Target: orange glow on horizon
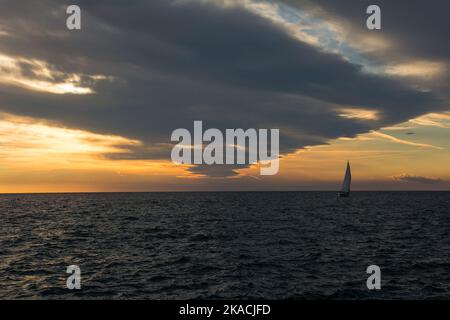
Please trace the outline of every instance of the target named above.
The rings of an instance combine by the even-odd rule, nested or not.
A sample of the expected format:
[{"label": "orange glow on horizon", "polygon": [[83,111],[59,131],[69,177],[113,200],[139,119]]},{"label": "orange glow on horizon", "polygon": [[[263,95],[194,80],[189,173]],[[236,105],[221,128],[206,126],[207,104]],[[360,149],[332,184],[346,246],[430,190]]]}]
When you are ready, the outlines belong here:
[{"label": "orange glow on horizon", "polygon": [[[346,161],[350,159],[356,188],[364,189],[368,182],[401,184],[399,177],[420,176],[444,182],[436,187],[446,188],[445,181],[450,181],[449,154],[450,143],[442,133],[448,133],[449,114],[431,114],[394,127],[360,135],[355,138],[341,138],[330,141],[328,145],[307,147],[281,158],[279,175],[273,176],[261,176],[258,164],[238,170],[239,175],[225,178],[209,177],[189,172],[189,166],[173,164],[170,160],[114,160],[104,155],[131,152],[127,147],[142,147],[142,142],[124,137],[98,134],[82,130],[65,128],[50,122],[2,113],[0,119],[0,193],[69,192],[157,191],[178,191],[213,190],[221,187],[238,190],[264,187],[277,189],[285,186],[315,189],[323,185],[332,188],[340,183]],[[406,135],[412,131],[419,134]]]}]

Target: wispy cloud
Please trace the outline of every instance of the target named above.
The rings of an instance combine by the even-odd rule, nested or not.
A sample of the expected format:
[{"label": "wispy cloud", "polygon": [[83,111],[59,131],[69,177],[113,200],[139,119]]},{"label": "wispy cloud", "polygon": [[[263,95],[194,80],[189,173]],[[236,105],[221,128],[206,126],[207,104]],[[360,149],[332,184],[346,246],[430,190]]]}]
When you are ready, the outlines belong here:
[{"label": "wispy cloud", "polygon": [[371,134],[378,137],[397,143],[405,145],[408,145],[417,147],[426,148],[438,149],[440,150],[444,148],[437,146],[435,146],[430,144],[420,143],[410,141],[402,139],[377,131],[372,131]]},{"label": "wispy cloud", "polygon": [[446,72],[447,67],[444,62],[422,61],[414,61],[406,63],[394,65],[388,65],[385,70],[386,73],[392,75],[396,76],[413,77],[423,77],[432,78],[441,75]]},{"label": "wispy cloud", "polygon": [[128,147],[141,145],[140,141],[132,140],[118,136],[97,134],[81,130],[70,129],[51,123],[44,121],[26,117],[20,117],[4,113],[0,113],[0,157],[4,159],[12,161],[25,160],[27,159],[31,162],[37,162],[46,159],[53,161],[63,161],[68,158],[91,156],[96,157],[110,153],[117,153],[126,152]]},{"label": "wispy cloud", "polygon": [[31,90],[45,92],[53,94],[75,94],[80,95],[89,94],[93,94],[94,90],[90,87],[86,86],[87,82],[94,82],[111,78],[101,75],[92,75],[72,73],[68,74],[51,67],[45,61],[34,59],[30,59],[5,55],[0,53],[0,84],[16,86]]},{"label": "wispy cloud", "polygon": [[430,113],[409,121],[411,123],[423,126],[432,126],[442,128],[450,128],[450,114],[448,113]]},{"label": "wispy cloud", "polygon": [[376,110],[365,109],[355,108],[342,108],[338,110],[339,114],[339,116],[350,119],[372,120],[378,120],[379,118],[379,112]]}]

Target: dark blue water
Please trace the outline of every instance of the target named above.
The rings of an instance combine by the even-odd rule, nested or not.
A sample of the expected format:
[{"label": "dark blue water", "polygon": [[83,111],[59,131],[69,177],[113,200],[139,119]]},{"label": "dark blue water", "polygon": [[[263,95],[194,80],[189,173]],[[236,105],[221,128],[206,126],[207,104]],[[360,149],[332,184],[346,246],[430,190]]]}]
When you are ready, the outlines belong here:
[{"label": "dark blue water", "polygon": [[[0,298],[70,299],[74,298],[155,299],[229,298],[306,299],[401,299],[450,298],[450,193],[404,193],[400,192],[356,193],[350,199],[337,199],[335,193],[317,192],[282,192],[278,193],[177,193],[10,195],[0,196],[1,227],[0,232]],[[76,292],[66,289],[66,267],[73,264],[79,265],[82,273],[82,289]],[[382,290],[368,291],[366,285],[366,267],[373,264],[380,266],[382,273]]]}]

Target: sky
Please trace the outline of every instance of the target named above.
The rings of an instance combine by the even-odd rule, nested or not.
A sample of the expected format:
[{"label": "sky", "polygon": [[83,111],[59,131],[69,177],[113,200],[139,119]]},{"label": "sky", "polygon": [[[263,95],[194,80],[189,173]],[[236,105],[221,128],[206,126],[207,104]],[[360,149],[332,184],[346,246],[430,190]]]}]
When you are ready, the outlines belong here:
[{"label": "sky", "polygon": [[[354,190],[450,190],[450,51],[448,15],[449,1],[380,0],[382,30],[368,30],[366,9],[373,2],[362,0],[285,0],[273,1],[251,0],[168,0],[24,1],[0,0],[0,167],[0,193],[152,191],[227,191],[338,190],[342,181],[347,160],[351,162]],[[276,176],[260,176],[258,166],[181,165],[171,162],[171,133],[178,128],[192,129],[194,120],[201,120],[206,128],[263,128],[280,130],[280,170]],[[66,25],[66,7],[76,3],[81,9],[82,30],[67,30]]]}]

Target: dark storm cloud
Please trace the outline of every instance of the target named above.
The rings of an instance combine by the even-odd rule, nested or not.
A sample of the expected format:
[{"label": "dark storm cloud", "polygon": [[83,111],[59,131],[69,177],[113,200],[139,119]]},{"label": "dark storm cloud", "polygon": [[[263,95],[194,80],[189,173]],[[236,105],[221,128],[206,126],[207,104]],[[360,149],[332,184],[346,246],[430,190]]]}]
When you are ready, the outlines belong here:
[{"label": "dark storm cloud", "polygon": [[[65,125],[101,133],[116,134],[140,140],[145,144],[142,148],[133,147],[130,154],[106,155],[111,158],[168,158],[170,154],[170,134],[176,128],[192,129],[194,120],[203,120],[205,128],[280,128],[281,153],[286,153],[308,145],[321,144],[332,138],[355,135],[383,126],[394,124],[446,106],[429,92],[419,92],[398,81],[364,73],[361,66],[350,63],[338,55],[326,53],[296,39],[269,21],[241,8],[225,8],[215,5],[189,1],[78,1],[83,13],[83,30],[69,31],[65,29],[65,2],[46,0],[31,4],[15,1],[1,1],[0,28],[8,34],[0,39],[0,53],[45,61],[54,69],[62,73],[52,81],[61,81],[71,73],[83,74],[82,85],[90,85],[96,93],[91,95],[56,95],[34,92],[0,84],[0,108],[8,112],[57,121]],[[337,109],[351,106],[378,110],[382,118],[377,121],[366,122],[339,117]],[[32,79],[40,76],[25,62],[21,67],[22,74]],[[108,80],[93,81],[91,76],[100,74],[109,76]],[[223,169],[214,168],[211,175],[224,174]],[[192,171],[204,172],[204,168],[197,168]]]}]

